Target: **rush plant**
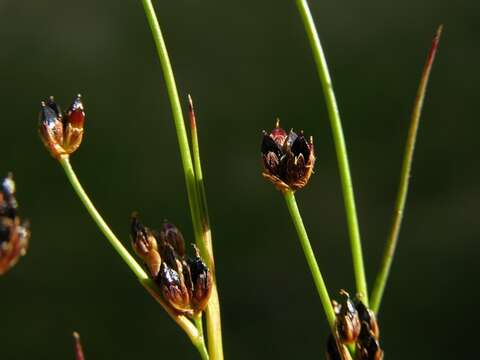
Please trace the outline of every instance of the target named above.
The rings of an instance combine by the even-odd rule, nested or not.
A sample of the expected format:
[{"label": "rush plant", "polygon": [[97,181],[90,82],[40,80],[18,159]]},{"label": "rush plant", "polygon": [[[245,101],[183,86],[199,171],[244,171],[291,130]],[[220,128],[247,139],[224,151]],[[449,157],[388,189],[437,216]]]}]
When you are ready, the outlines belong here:
[{"label": "rush plant", "polygon": [[[126,241],[120,241],[95,207],[77,176],[71,163],[71,157],[79,148],[83,139],[86,114],[81,96],[77,95],[65,113],[51,96],[40,103],[39,135],[46,148],[63,169],[75,192],[100,230],[140,283],[187,335],[203,360],[223,360],[223,352],[220,307],[212,238],[202,166],[196,117],[191,95],[185,96],[189,121],[185,119],[165,41],[151,0],[141,0],[162,69],[176,131],[194,235],[191,252],[186,246],[184,236],[175,225],[165,222],[156,229],[145,226],[141,221],[138,213],[134,212],[131,219],[130,244],[136,257],[125,246]],[[338,162],[356,286],[351,296],[346,290],[339,290],[343,300],[337,303],[329,294],[324,276],[317,261],[295,197],[296,192],[304,188],[314,174],[315,154],[313,138],[300,131],[284,131],[278,119],[272,131],[263,131],[260,149],[263,162],[263,175],[282,195],[289,211],[321,302],[330,331],[325,348],[327,359],[379,360],[385,356],[380,344],[378,314],[398,240],[407,196],[415,143],[427,85],[442,29],[438,28],[424,66],[412,112],[391,228],[374,285],[369,290],[365,271],[360,232],[355,202],[355,196],[340,115],[324,51],[306,0],[295,1],[310,44],[328,112]],[[0,274],[10,269],[25,252],[29,237],[28,224],[18,218],[13,179],[11,174],[0,182]],[[78,360],[85,359],[78,335],[74,333],[75,355]]]}]

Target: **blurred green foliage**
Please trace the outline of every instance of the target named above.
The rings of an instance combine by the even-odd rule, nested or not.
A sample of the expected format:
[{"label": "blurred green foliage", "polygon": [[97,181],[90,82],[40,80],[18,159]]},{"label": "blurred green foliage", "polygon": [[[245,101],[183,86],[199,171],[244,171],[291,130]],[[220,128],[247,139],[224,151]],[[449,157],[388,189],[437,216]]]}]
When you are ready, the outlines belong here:
[{"label": "blurred green foliage", "polygon": [[[87,359],[198,358],[187,338],[145,292],[99,232],[76,197],[61,170],[37,139],[36,126],[40,100],[51,94],[66,105],[78,91],[83,94],[87,113],[86,138],[72,160],[80,179],[111,226],[127,244],[129,214],[136,209],[153,228],[166,218],[181,228],[187,240],[193,235],[174,129],[161,72],[142,8],[138,1],[0,0],[0,91],[2,102],[0,141],[2,148],[0,172],[15,171],[21,215],[31,220],[33,232],[29,254],[0,281],[1,326],[0,333],[1,359],[73,359],[72,330],[81,332]],[[469,344],[476,340],[475,328],[478,274],[479,236],[477,201],[480,197],[476,104],[479,77],[478,16],[480,5],[477,1],[343,1],[310,1],[329,62],[342,115],[352,169],[369,280],[373,281],[390,223],[410,111],[426,53],[437,24],[445,23],[444,33],[428,91],[414,163],[412,184],[398,250],[380,317],[386,359],[427,358],[469,358]],[[293,1],[224,1],[176,0],[156,3],[181,94],[192,93],[195,100],[210,210],[223,315],[225,350],[228,359],[287,359],[298,356],[321,358],[327,331],[326,322],[282,197],[260,175],[260,130],[271,128],[277,115],[286,128],[302,129],[314,136],[318,158],[316,171],[309,186],[297,195],[321,267],[332,295],[342,288],[354,292],[345,218],[334,151],[321,90],[305,35]]]}]

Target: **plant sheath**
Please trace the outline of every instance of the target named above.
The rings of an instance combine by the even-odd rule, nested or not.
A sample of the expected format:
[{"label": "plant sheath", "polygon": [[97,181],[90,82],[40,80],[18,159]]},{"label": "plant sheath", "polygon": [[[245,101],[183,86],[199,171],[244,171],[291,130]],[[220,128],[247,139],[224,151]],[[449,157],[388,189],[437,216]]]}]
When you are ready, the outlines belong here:
[{"label": "plant sheath", "polygon": [[330,327],[332,330],[335,323],[335,314],[323,277],[321,273],[308,237],[308,235],[298,208],[295,197],[294,192],[289,190],[283,193],[285,201],[295,227],[310,270],[325,313]]},{"label": "plant sheath", "polygon": [[375,281],[371,296],[371,309],[376,313],[378,313],[395,252],[398,240],[404,212],[408,191],[415,146],[421,114],[429,78],[441,35],[442,29],[441,24],[437,30],[427,57],[422,73],[411,116],[410,123],[405,149],[400,176],[399,187],[393,213],[391,229],[386,243],[380,268]]},{"label": "plant sheath", "polygon": [[308,4],[306,0],[296,0],[297,5],[311,46],[319,77],[322,85],[331,126],[338,162],[348,226],[350,241],[357,291],[362,297],[364,302],[368,307],[368,293],[359,228],[354,198],[354,194],[346,148],[339,111],[334,92],[333,87],[326,60],[321,44]]}]

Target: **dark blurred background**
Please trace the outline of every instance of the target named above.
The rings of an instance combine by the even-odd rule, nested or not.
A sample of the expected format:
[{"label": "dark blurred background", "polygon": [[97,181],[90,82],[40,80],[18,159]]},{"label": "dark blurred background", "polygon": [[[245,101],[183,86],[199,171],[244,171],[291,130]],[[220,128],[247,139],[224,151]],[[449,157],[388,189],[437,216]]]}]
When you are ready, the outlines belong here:
[{"label": "dark blurred background", "polygon": [[[87,359],[195,359],[199,357],[187,338],[140,286],[93,223],[72,190],[59,165],[46,152],[36,134],[40,100],[52,94],[65,108],[78,92],[82,93],[87,111],[86,138],[71,161],[89,194],[114,231],[128,244],[129,214],[138,209],[146,223],[158,227],[164,217],[177,224],[191,242],[192,230],[177,142],[163,78],[148,25],[140,1],[0,0],[1,155],[0,172],[15,171],[21,215],[32,220],[32,237],[29,252],[10,273],[0,279],[0,359],[73,359],[71,331],[81,332]],[[438,23],[446,25],[428,91],[416,152],[412,183],[398,250],[380,314],[382,341],[388,359],[471,358],[477,335],[479,231],[477,202],[480,198],[478,151],[477,86],[480,80],[478,34],[480,2],[472,0],[342,1],[310,1],[330,66],[342,116],[355,189],[369,284],[373,282],[389,227],[411,107],[426,54]],[[294,1],[181,0],[156,2],[181,95],[191,92],[196,103],[203,162],[212,222],[222,309],[226,359],[289,359],[297,356],[322,358],[327,331],[326,320],[281,195],[261,177],[260,130],[271,128],[278,115],[286,128],[303,129],[315,138],[318,161],[310,186],[298,193],[299,205],[332,297],[336,297],[340,288],[355,292],[344,210],[334,149],[323,97],[308,44]]]}]

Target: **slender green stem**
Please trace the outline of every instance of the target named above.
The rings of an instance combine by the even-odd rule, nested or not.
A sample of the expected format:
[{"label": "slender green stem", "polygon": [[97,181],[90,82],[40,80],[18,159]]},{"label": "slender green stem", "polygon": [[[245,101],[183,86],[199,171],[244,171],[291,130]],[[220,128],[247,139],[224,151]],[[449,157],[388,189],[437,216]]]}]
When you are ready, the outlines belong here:
[{"label": "slender green stem", "polygon": [[196,184],[194,171],[189,144],[182,111],[175,80],[171,64],[166,46],[160,26],[153,6],[151,0],[142,0],[143,7],[151,30],[156,47],[164,78],[171,107],[177,135],[186,184],[188,198],[190,207],[196,242],[199,246],[202,253],[206,252],[201,240],[202,238],[199,209],[200,209],[196,188]]},{"label": "slender green stem", "polygon": [[384,251],[380,268],[375,281],[371,296],[371,308],[376,314],[379,310],[382,298],[391,267],[398,240],[406,202],[408,191],[414,152],[420,119],[426,91],[431,70],[438,46],[443,26],[439,26],[433,41],[424,66],[416,96],[414,103],[410,121],[410,126],[407,138],[400,176],[399,187],[393,214],[391,228]]},{"label": "slender green stem", "polygon": [[330,328],[333,328],[335,321],[335,314],[324,280],[321,273],[312,248],[296,202],[295,196],[293,191],[287,191],[283,194],[290,214],[292,218],[295,227],[311,273],[327,318]]},{"label": "slender green stem", "polygon": [[[222,338],[220,308],[215,267],[209,215],[205,189],[201,162],[196,118],[192,99],[190,95],[188,95],[190,124],[192,143],[193,159],[195,172],[195,176],[197,184],[197,191],[200,204],[200,211],[203,237],[208,253],[206,259],[207,263],[212,274],[212,290],[206,311],[207,319],[207,330],[209,342],[209,347],[212,358],[219,359],[223,359],[223,350],[221,346],[217,346],[216,343],[222,344]],[[212,344],[211,340],[212,338],[216,340]]]},{"label": "slender green stem", "polygon": [[337,156],[345,206],[350,239],[350,243],[352,255],[357,291],[363,298],[366,305],[368,306],[368,295],[359,228],[355,204],[354,195],[346,147],[338,108],[326,60],[312,16],[306,0],[296,0],[297,5],[312,49],[315,62],[322,86],[330,120]]},{"label": "slender green stem", "polygon": [[193,344],[197,344],[199,335],[197,330],[190,320],[183,315],[179,315],[169,307],[159,295],[160,291],[154,282],[148,276],[141,266],[135,260],[132,256],[115,235],[99,213],[89,198],[82,186],[71,165],[68,156],[59,160],[59,161],[74,190],[89,213],[94,221],[110,243],[128,266],[140,282],[146,289],[160,304],[167,312],[174,321],[186,332]]},{"label": "slender green stem", "polygon": [[201,313],[193,317],[195,325],[199,334],[202,339],[203,340],[198,343],[197,349],[199,352],[203,360],[209,360],[209,356],[205,343],[203,335],[203,330],[202,315]]},{"label": "slender green stem", "polygon": [[[215,274],[210,230],[202,230],[200,196],[198,190],[191,156],[190,149],[174,75],[161,29],[152,4],[151,0],[142,0],[143,7],[151,30],[164,76],[174,119],[185,177],[187,191],[196,241],[202,255],[214,275]],[[215,276],[214,277],[212,292],[206,311],[206,315],[208,335],[208,343],[211,360],[223,360],[223,354],[220,311],[218,295]]]}]

